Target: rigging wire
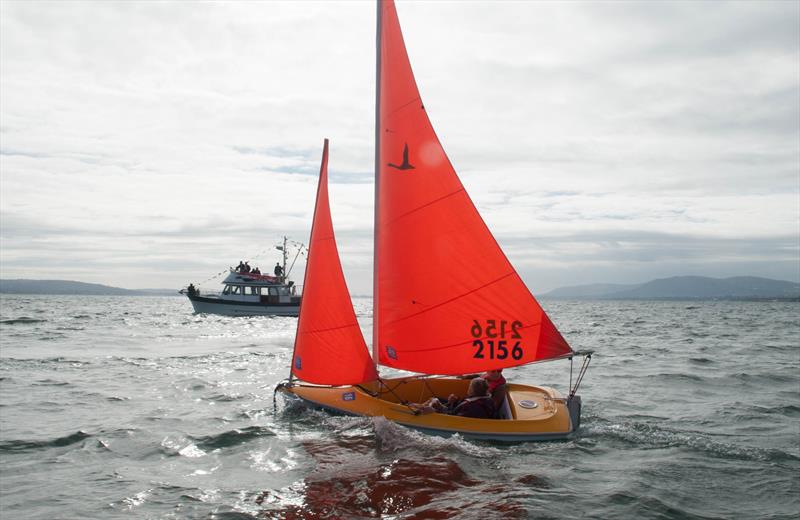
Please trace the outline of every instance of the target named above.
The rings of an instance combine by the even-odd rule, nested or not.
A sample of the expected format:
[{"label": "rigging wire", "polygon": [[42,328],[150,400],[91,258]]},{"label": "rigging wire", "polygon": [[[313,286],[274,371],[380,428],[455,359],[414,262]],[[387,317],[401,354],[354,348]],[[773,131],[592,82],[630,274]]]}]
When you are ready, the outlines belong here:
[{"label": "rigging wire", "polygon": [[575,395],[582,381],[582,380],[588,369],[588,367],[592,357],[592,353],[590,352],[585,355],[581,368],[578,373],[574,387],[572,387],[569,394],[568,399],[572,399]]},{"label": "rigging wire", "polygon": [[[303,243],[291,240],[287,240],[287,243],[297,248],[297,252],[291,266],[285,276],[288,277],[299,255],[301,255],[305,258],[307,258],[307,247]],[[214,280],[232,271],[234,267],[228,267],[228,268],[212,275],[200,282],[196,284],[199,289],[202,285]],[[271,246],[262,250],[256,254],[248,258],[247,262],[254,262],[262,256],[271,251],[275,248],[275,246]]]}]

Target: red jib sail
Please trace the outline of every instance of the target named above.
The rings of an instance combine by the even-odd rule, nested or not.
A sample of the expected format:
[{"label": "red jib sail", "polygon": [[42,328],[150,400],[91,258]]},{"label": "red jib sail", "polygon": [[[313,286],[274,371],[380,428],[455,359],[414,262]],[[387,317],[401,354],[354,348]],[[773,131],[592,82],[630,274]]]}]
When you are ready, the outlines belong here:
[{"label": "red jib sail", "polygon": [[292,364],[292,374],[301,380],[312,383],[330,385],[356,384],[376,379],[377,375],[355,315],[339,259],[330,212],[327,183],[328,139],[325,138],[314,216],[309,244],[303,296],[300,310]]},{"label": "red jib sail", "polygon": [[433,374],[460,374],[520,365],[572,354],[572,350],[544,312],[501,250],[467,194],[436,135],[427,115],[416,84],[405,47],[394,2],[385,0],[379,3],[377,159],[375,302],[377,350],[381,364],[412,371]]}]

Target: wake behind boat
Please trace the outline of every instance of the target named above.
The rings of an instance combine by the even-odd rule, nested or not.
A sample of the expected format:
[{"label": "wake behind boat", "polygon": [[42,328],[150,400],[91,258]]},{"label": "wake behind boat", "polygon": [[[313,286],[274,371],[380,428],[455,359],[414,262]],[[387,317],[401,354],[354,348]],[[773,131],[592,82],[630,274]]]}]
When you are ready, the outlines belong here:
[{"label": "wake behind boat", "polygon": [[276,264],[274,275],[263,274],[257,269],[251,269],[248,263],[242,262],[235,268],[231,268],[223,282],[223,290],[218,293],[205,293],[191,284],[180,292],[188,297],[196,313],[207,313],[231,316],[257,316],[261,315],[278,316],[298,316],[301,299],[297,286],[287,278],[287,249],[288,239],[284,237],[282,245],[275,247],[283,252],[283,264]]}]

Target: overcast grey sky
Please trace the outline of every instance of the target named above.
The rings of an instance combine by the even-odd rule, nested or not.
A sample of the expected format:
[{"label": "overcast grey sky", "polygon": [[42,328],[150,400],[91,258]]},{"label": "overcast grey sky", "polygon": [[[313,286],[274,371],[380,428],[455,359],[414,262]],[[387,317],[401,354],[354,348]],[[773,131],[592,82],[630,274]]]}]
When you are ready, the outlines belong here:
[{"label": "overcast grey sky", "polygon": [[[353,293],[370,294],[372,250],[375,8],[374,2],[0,2],[0,275],[4,278],[59,278],[132,288],[177,287],[201,280],[269,248],[283,233],[305,243],[309,233],[323,137],[329,137],[332,212],[344,268]],[[639,282],[670,275],[754,275],[800,281],[800,2],[403,2],[396,3],[412,63],[427,111],[451,160],[494,235],[535,294],[563,285],[598,282]],[[256,259],[264,267],[275,265],[276,250]]]}]

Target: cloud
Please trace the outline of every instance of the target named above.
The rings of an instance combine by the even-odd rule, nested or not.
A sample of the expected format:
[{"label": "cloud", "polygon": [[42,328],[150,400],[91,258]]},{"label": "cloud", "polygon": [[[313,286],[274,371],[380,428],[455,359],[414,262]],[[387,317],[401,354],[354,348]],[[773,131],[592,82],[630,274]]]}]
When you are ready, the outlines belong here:
[{"label": "cloud", "polygon": [[[264,262],[276,259],[269,247],[285,233],[302,242],[308,237],[323,138],[331,138],[330,173],[333,219],[346,273],[353,292],[371,292],[374,114],[374,5],[361,2],[235,2],[188,4],[181,2],[0,2],[0,270],[4,277],[70,278],[129,287],[180,286],[266,250]],[[800,6],[795,2],[605,2],[511,2],[397,2],[410,56],[428,113],[467,190],[509,256],[533,287],[549,288],[574,282],[639,281],[656,274],[758,274],[798,280],[800,206]]]}]

